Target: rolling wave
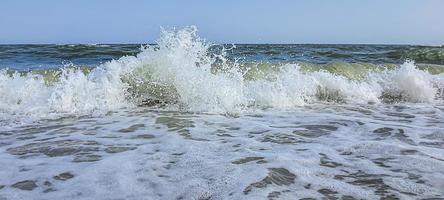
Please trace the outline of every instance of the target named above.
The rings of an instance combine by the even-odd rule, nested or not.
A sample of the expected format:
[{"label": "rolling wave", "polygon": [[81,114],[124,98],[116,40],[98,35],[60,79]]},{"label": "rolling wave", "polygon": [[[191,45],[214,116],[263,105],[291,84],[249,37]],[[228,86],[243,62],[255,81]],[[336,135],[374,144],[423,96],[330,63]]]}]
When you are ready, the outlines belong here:
[{"label": "rolling wave", "polygon": [[330,102],[351,104],[372,103],[389,103],[404,102],[438,104],[443,102],[444,94],[444,68],[439,65],[417,65],[411,60],[400,65],[388,64],[350,63],[336,62],[325,64],[313,64],[301,62],[239,62],[227,58],[226,49],[216,52],[211,50],[214,46],[198,37],[196,27],[189,27],[179,30],[163,30],[156,46],[144,46],[136,56],[124,56],[119,59],[107,62],[95,68],[72,66],[67,66],[61,69],[36,70],[29,72],[21,72],[4,70],[0,70],[0,120],[7,122],[13,121],[17,122],[32,121],[44,118],[101,114],[120,109],[138,106],[161,106],[173,109],[195,112],[233,113],[265,108],[286,109],[314,103]]}]

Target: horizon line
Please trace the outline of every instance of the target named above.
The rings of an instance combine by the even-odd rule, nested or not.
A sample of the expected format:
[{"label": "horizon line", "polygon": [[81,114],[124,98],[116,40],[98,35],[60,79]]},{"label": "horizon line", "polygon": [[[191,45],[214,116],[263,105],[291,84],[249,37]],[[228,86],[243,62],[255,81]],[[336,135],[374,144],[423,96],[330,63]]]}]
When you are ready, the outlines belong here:
[{"label": "horizon line", "polygon": [[[395,46],[419,46],[440,47],[444,47],[444,44],[426,44],[404,43],[215,43],[209,42],[210,44],[217,45],[372,45]],[[61,45],[59,46],[66,45],[157,45],[157,43],[0,43],[0,45],[55,45]]]}]

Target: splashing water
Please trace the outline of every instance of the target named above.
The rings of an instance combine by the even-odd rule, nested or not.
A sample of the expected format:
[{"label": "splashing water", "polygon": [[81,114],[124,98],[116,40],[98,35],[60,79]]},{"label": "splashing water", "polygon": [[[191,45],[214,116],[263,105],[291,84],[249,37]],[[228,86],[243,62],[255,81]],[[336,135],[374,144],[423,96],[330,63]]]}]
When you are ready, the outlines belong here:
[{"label": "splashing water", "polygon": [[[56,81],[47,82],[44,76],[30,73],[22,74],[16,72],[12,74],[3,69],[0,73],[0,119],[4,121],[12,118],[16,121],[31,121],[44,118],[51,118],[72,115],[76,116],[101,114],[122,108],[127,108],[143,104],[161,103],[185,111],[197,112],[236,113],[255,108],[291,108],[316,102],[329,101],[348,103],[381,103],[387,100],[432,103],[442,102],[444,81],[443,74],[433,74],[417,69],[413,61],[408,61],[397,68],[366,72],[361,79],[354,79],[332,72],[321,69],[313,71],[302,70],[300,64],[290,63],[277,66],[277,70],[258,70],[256,66],[243,67],[242,63],[227,61],[224,50],[219,54],[210,53],[211,44],[198,37],[196,27],[189,27],[179,30],[163,30],[156,46],[145,46],[137,56],[127,56],[103,64],[86,73],[80,69],[70,68],[61,69]],[[252,70],[256,70],[253,78],[246,78]]]}]

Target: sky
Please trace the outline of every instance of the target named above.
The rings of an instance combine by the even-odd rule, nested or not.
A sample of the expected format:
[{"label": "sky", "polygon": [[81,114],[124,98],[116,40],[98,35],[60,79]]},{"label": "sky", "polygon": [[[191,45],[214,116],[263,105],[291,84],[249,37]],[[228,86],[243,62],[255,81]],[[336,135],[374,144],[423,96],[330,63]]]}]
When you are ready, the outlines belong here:
[{"label": "sky", "polygon": [[47,43],[54,44],[81,43],[153,43],[158,38],[161,27],[168,28],[179,28],[195,24],[199,30],[199,35],[209,41],[220,43],[321,43],[336,44],[340,43],[377,44],[411,44],[444,45],[444,0],[222,0],[93,0],[0,0],[0,44],[9,44]]}]

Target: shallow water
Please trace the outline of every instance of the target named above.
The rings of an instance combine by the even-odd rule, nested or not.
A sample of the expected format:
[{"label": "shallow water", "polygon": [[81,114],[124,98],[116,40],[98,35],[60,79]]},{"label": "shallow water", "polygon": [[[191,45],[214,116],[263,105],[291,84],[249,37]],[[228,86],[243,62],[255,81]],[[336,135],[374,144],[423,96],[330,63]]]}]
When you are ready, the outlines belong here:
[{"label": "shallow water", "polygon": [[[395,61],[387,68],[378,66],[371,55],[363,65],[344,59],[345,64],[331,63],[323,65],[315,60],[299,63],[286,57],[285,63],[275,64],[270,54],[255,60],[240,47],[237,54],[218,54],[218,58],[208,57],[207,45],[198,40],[193,28],[174,32],[164,32],[157,49],[145,49],[135,56],[126,57],[99,65],[95,59],[89,61],[99,66],[86,69],[57,69],[55,76],[39,75],[54,66],[47,64],[42,71],[3,71],[0,79],[0,199],[306,199],[420,199],[444,197],[444,116],[443,92],[444,80],[440,65],[433,65],[434,73],[412,62]],[[280,49],[279,45],[274,47],[257,47],[256,52]],[[234,62],[240,55],[246,55],[246,61]],[[324,52],[322,48],[312,47],[311,52]],[[443,64],[436,60],[420,64]],[[364,59],[366,53],[355,58]],[[236,66],[243,69],[232,71]],[[408,47],[386,47],[404,49]]]},{"label": "shallow water", "polygon": [[[212,114],[200,114],[142,109],[112,113],[102,117],[68,118],[46,121],[1,133],[1,171],[2,183],[1,196],[10,199],[29,198],[38,199],[206,199],[260,199],[334,198],[362,199],[391,198],[412,199],[442,197],[444,184],[444,107],[425,105],[390,105],[384,106],[364,105],[356,106],[334,105],[313,105],[285,111],[266,110],[231,116]],[[23,181],[33,181],[33,187],[13,186]]]}]

